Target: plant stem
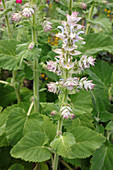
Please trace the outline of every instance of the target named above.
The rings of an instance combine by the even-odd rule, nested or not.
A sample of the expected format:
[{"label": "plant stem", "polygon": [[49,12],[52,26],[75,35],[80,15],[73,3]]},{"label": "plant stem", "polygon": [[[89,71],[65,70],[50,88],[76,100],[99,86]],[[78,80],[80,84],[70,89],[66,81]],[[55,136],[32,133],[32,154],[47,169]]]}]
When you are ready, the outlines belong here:
[{"label": "plant stem", "polygon": [[[94,7],[95,3],[94,5],[94,2],[90,8],[89,15],[88,16],[88,20],[91,20],[92,18]],[[90,27],[90,23],[87,24],[85,35],[86,33],[86,36],[89,32]]]},{"label": "plant stem", "polygon": [[[12,38],[11,33],[11,31],[9,23],[9,19],[7,14],[5,14],[5,19],[7,24],[8,34],[9,39],[11,39]],[[5,0],[2,0],[3,5],[4,9],[5,11],[6,9],[6,7]]]},{"label": "plant stem", "polygon": [[33,107],[34,103],[34,101],[32,101],[32,102],[27,113],[27,116],[29,116]]},{"label": "plant stem", "polygon": [[60,161],[64,166],[65,164],[65,168],[66,167],[70,170],[74,170],[63,160],[60,160]]},{"label": "plant stem", "polygon": [[13,76],[13,86],[15,90],[16,96],[19,104],[19,102],[21,102],[20,89],[19,84],[18,86],[18,82],[16,82],[16,75],[17,71],[14,71],[12,72]]},{"label": "plant stem", "polygon": [[13,86],[11,83],[1,80],[0,79],[0,83],[11,86]]},{"label": "plant stem", "polygon": [[[14,71],[12,72],[13,76],[13,86],[15,90],[16,95],[18,102],[21,102],[20,90],[19,86],[17,87],[15,86],[16,82],[16,72],[18,71]],[[7,22],[8,35],[9,39],[12,39],[11,29],[10,28],[9,19],[7,14],[5,14],[6,24]],[[5,0],[2,0],[3,6],[5,11],[7,8],[6,7]]]},{"label": "plant stem", "polygon": [[70,0],[69,3],[69,7],[68,12],[69,10],[69,15],[73,14],[72,13],[73,0]]}]

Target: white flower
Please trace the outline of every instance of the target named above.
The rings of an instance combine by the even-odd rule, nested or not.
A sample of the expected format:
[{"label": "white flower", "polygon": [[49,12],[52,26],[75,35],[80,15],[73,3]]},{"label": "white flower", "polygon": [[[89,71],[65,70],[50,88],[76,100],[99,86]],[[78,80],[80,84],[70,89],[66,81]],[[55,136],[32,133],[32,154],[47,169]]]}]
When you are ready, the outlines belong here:
[{"label": "white flower", "polygon": [[14,13],[12,16],[12,20],[14,20],[14,22],[19,22],[20,21],[22,17],[21,13]]},{"label": "white flower", "polygon": [[52,25],[51,27],[52,23],[46,20],[43,22],[43,28],[45,32],[50,31],[51,31]]},{"label": "white flower", "polygon": [[65,62],[62,63],[61,61],[61,66],[66,69],[69,70],[73,68],[74,66],[74,62],[64,63]]},{"label": "white flower", "polygon": [[71,91],[72,89],[73,91],[74,86],[77,86],[78,84],[78,80],[80,80],[76,77],[74,78],[68,78],[64,84],[63,86],[67,87],[67,89]]},{"label": "white flower", "polygon": [[88,89],[91,90],[94,88],[95,84],[92,83],[92,80],[88,80],[88,82],[86,77],[85,77],[81,79],[79,83],[79,87],[81,88],[85,88],[88,92]]},{"label": "white flower", "polygon": [[55,82],[49,82],[51,83],[47,84],[49,93],[50,92],[57,93],[59,92],[59,85],[58,87],[59,83],[57,82],[53,83]]},{"label": "white flower", "polygon": [[28,48],[31,50],[34,48],[35,43],[33,42],[30,43]]},{"label": "white flower", "polygon": [[22,10],[22,15],[26,18],[27,18],[31,17],[34,13],[34,10],[31,8],[26,8],[28,7],[24,8],[23,12]]},{"label": "white flower", "polygon": [[93,67],[94,65],[95,58],[94,60],[93,56],[88,57],[85,55],[83,55],[80,60],[79,63],[79,67],[83,70],[85,68],[89,68],[91,64]]},{"label": "white flower", "polygon": [[57,65],[57,62],[52,61],[48,61],[50,62],[47,62],[47,69],[50,71],[55,73]]},{"label": "white flower", "polygon": [[69,106],[64,106],[60,109],[61,115],[62,116],[64,117],[62,118],[68,119],[70,117],[72,110]]}]

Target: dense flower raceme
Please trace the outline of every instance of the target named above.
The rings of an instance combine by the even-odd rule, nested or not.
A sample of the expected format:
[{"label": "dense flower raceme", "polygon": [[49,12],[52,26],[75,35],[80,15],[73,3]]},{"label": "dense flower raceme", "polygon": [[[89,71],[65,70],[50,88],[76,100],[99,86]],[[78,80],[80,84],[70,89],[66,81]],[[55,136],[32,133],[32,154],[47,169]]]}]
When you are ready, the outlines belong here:
[{"label": "dense flower raceme", "polygon": [[[63,43],[62,45],[62,49],[57,49],[53,51],[58,54],[55,58],[56,61],[47,61],[47,63],[46,67],[48,70],[53,72],[60,76],[62,78],[58,81],[60,82],[51,82],[48,84],[47,84],[49,93],[50,92],[57,93],[65,93],[64,90],[68,91],[68,94],[72,94],[75,93],[81,89],[92,90],[94,86],[94,85],[92,82],[92,80],[88,80],[86,77],[80,78],[73,76],[76,74],[78,74],[86,68],[89,68],[91,64],[93,67],[94,65],[95,59],[91,56],[82,55],[82,56],[78,62],[76,58],[75,62],[73,59],[73,56],[79,55],[82,53],[81,52],[77,50],[77,43],[85,44],[82,37],[79,35],[84,33],[82,30],[81,32],[82,26],[78,23],[81,19],[81,17],[77,17],[78,13],[76,11],[71,13],[73,14],[71,15],[67,15],[67,21],[63,21],[61,22],[63,26],[58,26],[58,29],[62,30],[56,36],[62,39]],[[61,115],[64,118],[73,118],[72,110],[68,104],[67,105],[62,107],[60,111]]]},{"label": "dense flower raceme", "polygon": [[[18,13],[14,13],[12,17],[12,20],[14,20],[14,22],[18,22],[22,19],[26,18],[30,18],[35,12],[36,8],[37,10],[36,5],[31,4],[27,3],[25,4],[21,7],[23,10],[22,12],[19,11]],[[19,2],[18,1],[18,3],[19,3]]]}]

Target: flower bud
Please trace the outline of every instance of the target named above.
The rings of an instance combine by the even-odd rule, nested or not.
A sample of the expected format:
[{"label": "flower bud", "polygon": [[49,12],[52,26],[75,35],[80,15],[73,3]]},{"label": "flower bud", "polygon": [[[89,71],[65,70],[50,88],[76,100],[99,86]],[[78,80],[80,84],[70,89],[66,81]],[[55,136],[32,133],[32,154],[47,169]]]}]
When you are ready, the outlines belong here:
[{"label": "flower bud", "polygon": [[82,9],[86,9],[87,7],[87,5],[83,2],[80,3],[80,8]]},{"label": "flower bud", "polygon": [[14,22],[19,22],[20,21],[22,17],[21,13],[14,13],[12,16],[12,20],[14,20]]},{"label": "flower bud", "polygon": [[57,113],[54,109],[51,113],[52,116],[56,115],[56,113]]},{"label": "flower bud", "polygon": [[43,24],[43,28],[45,32],[50,31],[51,31],[52,25],[51,27],[52,23],[48,21],[44,21]]},{"label": "flower bud", "polygon": [[34,13],[34,10],[31,8],[26,8],[22,11],[22,15],[26,18],[27,18],[31,17]]},{"label": "flower bud", "polygon": [[21,4],[22,2],[22,0],[16,0],[16,4],[17,3]]},{"label": "flower bud", "polygon": [[33,49],[35,44],[33,43],[35,42],[31,42],[29,45],[28,49],[32,50]]}]

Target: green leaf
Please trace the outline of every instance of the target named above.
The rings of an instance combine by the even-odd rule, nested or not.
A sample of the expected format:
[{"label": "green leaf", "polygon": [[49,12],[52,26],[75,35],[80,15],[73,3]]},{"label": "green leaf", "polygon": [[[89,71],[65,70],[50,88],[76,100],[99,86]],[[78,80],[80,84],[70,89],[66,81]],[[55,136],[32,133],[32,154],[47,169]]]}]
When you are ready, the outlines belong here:
[{"label": "green leaf", "polygon": [[112,46],[113,42],[113,38],[111,36],[101,33],[93,33],[86,36],[86,44],[84,46],[84,54],[86,55],[90,55],[95,54],[101,51],[107,51],[112,54],[113,54],[113,50]]},{"label": "green leaf", "polygon": [[7,146],[9,145],[7,139],[5,131],[4,134],[3,132],[1,136],[0,134],[0,147]]},{"label": "green leaf", "polygon": [[75,137],[70,133],[64,133],[64,134],[54,139],[54,141],[52,141],[50,145],[55,151],[56,153],[57,151],[58,155],[60,155],[64,157],[73,157],[73,152],[71,150],[71,146],[73,146],[76,142],[75,141]]},{"label": "green leaf", "polygon": [[69,131],[69,132],[73,134],[76,140],[76,144],[72,146],[72,148],[74,155],[75,158],[84,158],[88,157],[93,154],[94,151],[100,147],[105,140],[105,139],[102,135],[97,133],[86,127],[80,127],[82,126],[75,128]]},{"label": "green leaf", "polygon": [[43,131],[48,137],[49,138],[49,142],[53,141],[54,137],[56,136],[56,132],[57,128],[56,124],[53,123],[49,118],[50,117],[48,117],[44,115],[44,117],[43,115],[44,121],[42,127]]},{"label": "green leaf", "polygon": [[19,43],[15,40],[1,40],[0,43],[0,67],[4,69],[11,70],[16,69],[18,68],[17,63],[18,65],[18,60],[16,56],[16,45]]},{"label": "green leaf", "polygon": [[[65,158],[71,159],[78,158],[84,158],[88,157],[93,154],[94,151],[100,147],[105,140],[105,138],[101,135],[90,129],[85,127],[80,126],[78,127],[73,129],[69,131],[69,134],[73,134],[73,136],[69,138],[70,135],[62,137],[62,136],[57,139],[57,138],[51,143],[51,147],[55,150],[56,150],[57,153]],[[74,138],[72,137],[75,137],[75,141]],[[70,144],[69,142],[70,140]],[[63,147],[63,151],[62,149]],[[72,139],[73,138],[73,141]]]},{"label": "green leaf", "polygon": [[20,164],[15,164],[11,166],[8,170],[24,170],[24,166]]},{"label": "green leaf", "polygon": [[44,133],[38,132],[31,132],[33,133],[29,133],[18,142],[13,148],[10,153],[11,153],[12,156],[16,158],[20,158],[26,161],[38,162],[42,162],[47,160],[50,159],[51,155],[47,147],[45,146],[44,145],[48,143],[48,139],[46,135]]},{"label": "green leaf", "polygon": [[100,16],[96,19],[92,20],[89,21],[93,24],[96,24],[97,25],[97,29],[98,31],[98,26],[100,26],[104,31],[108,33],[112,33],[112,24],[109,19],[102,16]]},{"label": "green leaf", "polygon": [[91,91],[94,107],[95,110],[98,115],[101,113],[99,112],[103,112],[110,108],[110,104],[108,98],[108,91],[112,74],[113,70],[112,72],[112,68],[107,62],[101,61],[97,61],[97,64],[96,62],[95,67],[91,67],[90,69],[87,69],[87,73],[89,74],[90,79],[92,79],[94,84],[95,84],[95,86],[93,90]]},{"label": "green leaf", "polygon": [[53,110],[59,111],[60,109],[58,105],[59,104],[57,104],[50,102],[52,103],[42,102],[40,103],[41,107],[41,113],[45,114],[50,115]]},{"label": "green leaf", "polygon": [[113,119],[113,114],[108,112],[109,111],[105,111],[100,113],[100,118],[101,122],[107,122],[112,119]]},{"label": "green leaf", "polygon": [[90,93],[89,93],[86,91],[79,91],[81,92],[71,95],[70,99],[71,97],[71,102],[73,103],[74,107],[75,114],[76,116],[76,112],[83,113],[91,113],[92,109],[93,110],[91,97]]},{"label": "green leaf", "polygon": [[112,131],[113,129],[113,121],[110,121],[105,128],[107,130]]},{"label": "green leaf", "polygon": [[96,151],[92,159],[91,158],[92,167],[91,165],[91,170],[98,170],[96,169],[101,170],[108,170],[106,169],[111,170],[113,169],[113,147],[109,146],[105,146],[104,144],[101,148]]},{"label": "green leaf", "polygon": [[15,107],[17,108],[12,109],[12,111],[11,111],[7,121],[6,127],[6,131],[7,137],[9,141],[12,145],[15,145],[24,135],[25,134],[32,131],[41,131],[42,121],[43,119],[36,113],[32,114],[29,116],[27,116],[27,111],[24,111],[26,110],[20,107]]}]

